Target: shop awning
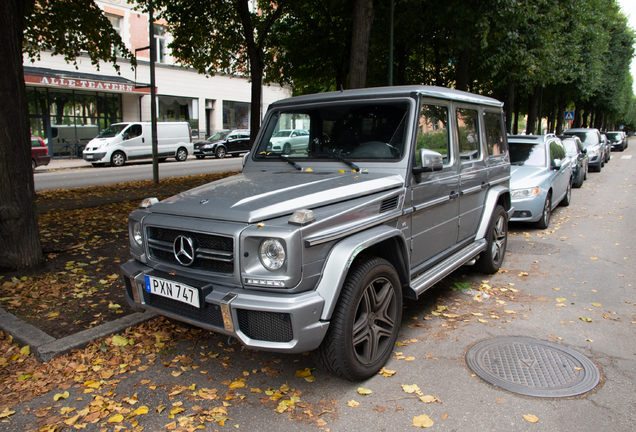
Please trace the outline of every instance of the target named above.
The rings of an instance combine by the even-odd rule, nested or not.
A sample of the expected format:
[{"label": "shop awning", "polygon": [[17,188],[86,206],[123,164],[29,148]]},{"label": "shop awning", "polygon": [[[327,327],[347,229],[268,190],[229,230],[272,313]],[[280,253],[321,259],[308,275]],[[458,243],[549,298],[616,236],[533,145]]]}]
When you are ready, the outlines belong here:
[{"label": "shop awning", "polygon": [[150,89],[146,83],[139,83],[120,76],[113,76],[72,71],[59,70],[27,66],[23,66],[24,74],[26,84],[35,84],[54,87],[60,87],[87,90],[123,93],[137,93],[150,94]]}]

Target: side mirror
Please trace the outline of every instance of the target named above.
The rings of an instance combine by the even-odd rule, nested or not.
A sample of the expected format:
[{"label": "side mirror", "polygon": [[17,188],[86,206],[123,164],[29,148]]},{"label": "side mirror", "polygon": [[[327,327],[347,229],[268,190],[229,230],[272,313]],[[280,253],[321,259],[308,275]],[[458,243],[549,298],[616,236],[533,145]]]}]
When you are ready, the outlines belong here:
[{"label": "side mirror", "polygon": [[587,148],[583,148],[582,151],[583,154],[587,154]]},{"label": "side mirror", "polygon": [[248,152],[243,156],[242,161],[242,167],[244,168],[248,159],[250,155],[250,152]]},{"label": "side mirror", "polygon": [[413,167],[412,171],[416,177],[416,181],[419,182],[421,177],[421,173],[428,172],[441,171],[443,168],[443,157],[440,153],[427,149],[420,149],[420,154],[421,166],[417,166]]},{"label": "side mirror", "polygon": [[558,170],[562,167],[563,161],[559,159],[553,159],[552,164],[552,169],[557,170]]},{"label": "side mirror", "polygon": [[124,133],[123,136],[123,140],[126,141],[124,140],[129,140],[130,138],[129,134],[128,133]]}]

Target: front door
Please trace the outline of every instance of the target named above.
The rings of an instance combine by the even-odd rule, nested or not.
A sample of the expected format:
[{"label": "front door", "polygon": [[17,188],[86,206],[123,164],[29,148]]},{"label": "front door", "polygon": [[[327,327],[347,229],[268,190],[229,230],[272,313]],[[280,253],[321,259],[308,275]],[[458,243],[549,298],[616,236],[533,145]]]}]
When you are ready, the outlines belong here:
[{"label": "front door", "polygon": [[428,149],[440,153],[443,158],[443,170],[429,173],[422,173],[420,181],[413,184],[412,189],[411,258],[411,268],[414,268],[432,259],[439,259],[450,248],[455,245],[457,236],[459,209],[459,190],[458,161],[454,154],[449,133],[449,104],[424,101],[421,105],[415,154],[415,166],[421,166],[420,149]]}]

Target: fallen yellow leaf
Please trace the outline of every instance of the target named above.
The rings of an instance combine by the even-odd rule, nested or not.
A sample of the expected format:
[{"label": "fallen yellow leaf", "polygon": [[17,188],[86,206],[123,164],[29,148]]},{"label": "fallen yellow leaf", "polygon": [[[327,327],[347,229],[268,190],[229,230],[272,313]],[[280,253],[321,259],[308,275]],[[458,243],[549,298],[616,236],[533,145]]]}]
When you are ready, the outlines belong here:
[{"label": "fallen yellow leaf", "polygon": [[425,403],[430,403],[438,401],[437,398],[431,395],[427,395],[420,397],[420,400]]},{"label": "fallen yellow leaf", "polygon": [[124,418],[122,414],[115,414],[107,420],[107,423],[117,423],[121,422]]},{"label": "fallen yellow leaf", "polygon": [[66,391],[63,393],[59,393],[55,394],[54,399],[54,401],[57,401],[61,399],[66,399],[69,397],[69,393],[70,392]]},{"label": "fallen yellow leaf", "polygon": [[368,395],[372,393],[373,392],[369,389],[366,389],[361,387],[357,389],[357,392],[362,395]]},{"label": "fallen yellow leaf", "polygon": [[559,302],[564,302],[568,299],[564,298],[556,298],[556,301]]},{"label": "fallen yellow leaf", "polygon": [[529,422],[534,423],[536,423],[540,420],[535,415],[527,414],[522,416],[524,417],[524,419]]},{"label": "fallen yellow leaf", "polygon": [[433,426],[434,423],[432,419],[427,415],[421,415],[413,418],[413,426],[424,428],[428,428],[432,426]]},{"label": "fallen yellow leaf", "polygon": [[347,405],[351,407],[356,408],[360,406],[360,404],[354,400],[351,400],[347,402]]},{"label": "fallen yellow leaf", "polygon": [[408,393],[409,394],[415,393],[416,391],[420,390],[419,386],[415,384],[409,385],[403,384],[402,387],[404,392]]},{"label": "fallen yellow leaf", "polygon": [[146,406],[141,406],[133,411],[137,415],[143,415],[148,413],[149,412],[149,408]]},{"label": "fallen yellow leaf", "polygon": [[303,378],[307,377],[311,375],[311,370],[310,368],[306,368],[302,370],[297,370],[295,376]]},{"label": "fallen yellow leaf", "polygon": [[0,418],[5,418],[10,416],[16,413],[14,412],[16,411],[11,411],[7,406],[2,413],[0,413]]},{"label": "fallen yellow leaf", "polygon": [[28,346],[27,344],[26,346],[24,346],[20,349],[20,353],[23,355],[27,355],[27,356],[31,353],[29,344]]},{"label": "fallen yellow leaf", "polygon": [[592,322],[592,319],[588,317],[584,317],[580,316],[578,318],[583,321],[586,322]]}]

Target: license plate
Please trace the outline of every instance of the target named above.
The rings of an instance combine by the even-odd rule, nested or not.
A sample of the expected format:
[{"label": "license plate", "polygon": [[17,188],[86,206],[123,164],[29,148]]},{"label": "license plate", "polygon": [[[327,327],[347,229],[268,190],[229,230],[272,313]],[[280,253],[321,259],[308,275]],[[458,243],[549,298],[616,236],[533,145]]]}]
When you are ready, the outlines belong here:
[{"label": "license plate", "polygon": [[91,155],[85,155],[85,160],[92,160],[95,158]]},{"label": "license plate", "polygon": [[187,285],[175,282],[149,276],[145,276],[146,291],[150,293],[168,298],[188,304],[195,307],[200,308],[199,291],[198,289]]}]

